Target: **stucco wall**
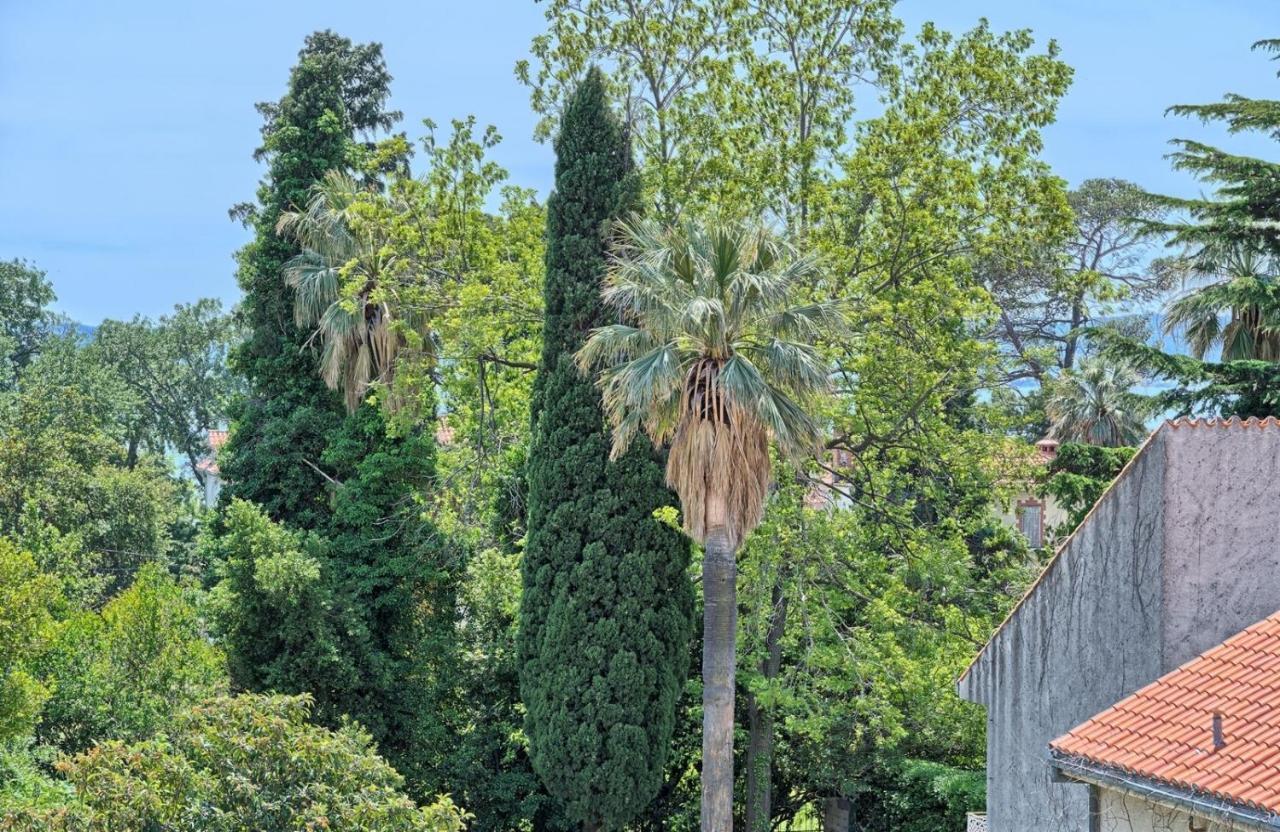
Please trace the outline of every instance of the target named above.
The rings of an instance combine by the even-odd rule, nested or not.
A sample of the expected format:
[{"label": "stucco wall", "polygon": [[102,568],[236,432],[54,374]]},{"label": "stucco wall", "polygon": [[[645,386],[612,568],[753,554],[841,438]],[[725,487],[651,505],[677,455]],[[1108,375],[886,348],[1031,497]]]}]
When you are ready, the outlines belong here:
[{"label": "stucco wall", "polygon": [[1156,435],[1068,543],[958,686],[962,697],[988,707],[987,804],[991,832],[1089,832],[1089,801],[1086,785],[1052,782],[1047,759],[1048,742],[1160,675],[1161,555],[1163,548],[1164,430]]},{"label": "stucco wall", "polygon": [[[1189,814],[1166,807],[1153,804],[1140,798],[1108,789],[1101,789],[1099,797],[1100,819],[1100,832],[1185,832],[1191,827],[1188,822],[1192,819]],[[1229,832],[1248,829],[1246,827],[1196,819],[1194,829],[1209,832]]]},{"label": "stucco wall", "polygon": [[1174,423],[1160,431],[1167,445],[1168,474],[1166,482],[1164,597],[1166,609],[1162,672],[1168,672],[1280,608],[1280,468],[1280,428],[1243,425],[1190,425]]},{"label": "stucco wall", "polygon": [[1181,423],[1164,424],[1083,524],[957,687],[963,697],[988,707],[988,809],[992,832],[1088,832],[1088,796],[1084,786],[1052,783],[1046,759],[1048,742],[1139,688],[1280,608],[1280,465],[1280,424],[1236,423]]}]

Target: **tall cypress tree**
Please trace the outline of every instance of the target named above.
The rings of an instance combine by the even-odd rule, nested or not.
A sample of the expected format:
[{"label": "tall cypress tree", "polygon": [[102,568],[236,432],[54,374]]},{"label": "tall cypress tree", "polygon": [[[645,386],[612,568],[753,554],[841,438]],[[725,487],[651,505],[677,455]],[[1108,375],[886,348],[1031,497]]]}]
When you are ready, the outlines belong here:
[{"label": "tall cypress tree", "polygon": [[688,576],[689,546],[679,533],[654,519],[654,510],[673,504],[657,454],[640,443],[617,462],[609,462],[611,440],[595,384],[575,367],[573,356],[592,328],[606,322],[600,298],[609,221],[638,204],[627,138],[609,108],[601,73],[592,69],[567,106],[556,142],[555,190],[548,203],[544,344],[533,398],[533,429],[528,466],[529,514],[518,649],[521,663],[521,688],[533,765],[551,794],[563,802],[568,816],[588,829],[619,829],[643,810],[659,788],[673,731],[675,706],[688,669],[693,599]]},{"label": "tall cypress tree", "polygon": [[258,190],[257,205],[240,205],[232,211],[254,230],[254,239],[238,252],[238,281],[245,294],[240,311],[250,336],[233,356],[233,365],[249,382],[249,395],[234,415],[236,426],[223,460],[228,494],[261,504],[272,518],[300,528],[319,529],[328,521],[326,481],[317,471],[329,433],[342,420],[342,404],[318,376],[316,352],[306,344],[309,333],[294,326],[294,292],[281,277],[282,265],[300,252],[297,244],[275,232],[281,212],[306,204],[310,189],[327,171],[347,166],[357,133],[391,128],[400,114],[386,110],[390,80],[379,44],[356,44],[327,30],[309,35],[291,73],[286,94],[278,101],[257,105],[264,118],[263,141],[254,158],[268,162],[268,171]]}]

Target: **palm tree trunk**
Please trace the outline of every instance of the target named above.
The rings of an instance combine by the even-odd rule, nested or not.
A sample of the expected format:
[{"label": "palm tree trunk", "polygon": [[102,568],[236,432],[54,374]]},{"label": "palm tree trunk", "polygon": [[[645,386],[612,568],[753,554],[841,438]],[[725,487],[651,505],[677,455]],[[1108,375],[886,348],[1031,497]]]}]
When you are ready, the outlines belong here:
[{"label": "palm tree trunk", "polygon": [[703,734],[701,832],[732,832],[734,771],[733,752],[735,677],[736,665],[736,568],[735,553],[726,529],[721,525],[712,529],[706,539],[703,566],[704,618],[704,639],[702,664],[704,721]]}]

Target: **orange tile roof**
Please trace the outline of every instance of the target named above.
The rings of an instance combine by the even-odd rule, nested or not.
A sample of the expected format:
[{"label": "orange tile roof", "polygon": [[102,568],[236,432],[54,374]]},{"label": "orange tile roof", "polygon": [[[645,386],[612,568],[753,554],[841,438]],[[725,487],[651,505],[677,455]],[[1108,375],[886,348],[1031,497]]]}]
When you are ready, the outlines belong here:
[{"label": "orange tile roof", "polygon": [[[1280,813],[1280,611],[1204,653],[1050,743],[1053,752],[1166,785],[1267,812]],[[1214,715],[1220,716],[1223,744],[1215,750]]]},{"label": "orange tile roof", "polygon": [[209,429],[207,433],[207,440],[211,450],[210,454],[203,457],[196,463],[196,467],[201,471],[214,474],[220,474],[216,459],[218,450],[225,445],[229,437],[229,430]]}]

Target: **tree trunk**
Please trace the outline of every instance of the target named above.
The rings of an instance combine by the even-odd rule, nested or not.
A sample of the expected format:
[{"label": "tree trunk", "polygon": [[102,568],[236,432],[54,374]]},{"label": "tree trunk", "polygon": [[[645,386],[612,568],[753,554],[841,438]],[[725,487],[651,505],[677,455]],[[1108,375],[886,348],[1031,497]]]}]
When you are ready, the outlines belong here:
[{"label": "tree trunk", "polygon": [[849,832],[851,804],[849,798],[839,797],[827,797],[824,802],[823,825],[823,832]]},{"label": "tree trunk", "polygon": [[[772,806],[771,781],[774,734],[774,718],[771,711],[761,707],[754,695],[748,695],[749,742],[747,756],[746,832],[768,832],[771,828]],[[784,575],[780,570],[772,589],[771,612],[766,639],[766,654],[761,663],[761,672],[766,680],[773,680],[779,675],[781,665],[782,639],[785,628],[787,609],[783,588]]]},{"label": "tree trunk", "polygon": [[701,832],[732,832],[734,771],[733,750],[736,649],[736,568],[735,555],[725,528],[721,525],[712,529],[706,540],[703,564],[704,638],[702,665],[703,689],[703,735]]},{"label": "tree trunk", "polygon": [[130,436],[128,440],[126,454],[125,467],[129,470],[133,470],[136,466],[138,460],[140,440],[139,436],[135,434]]}]

